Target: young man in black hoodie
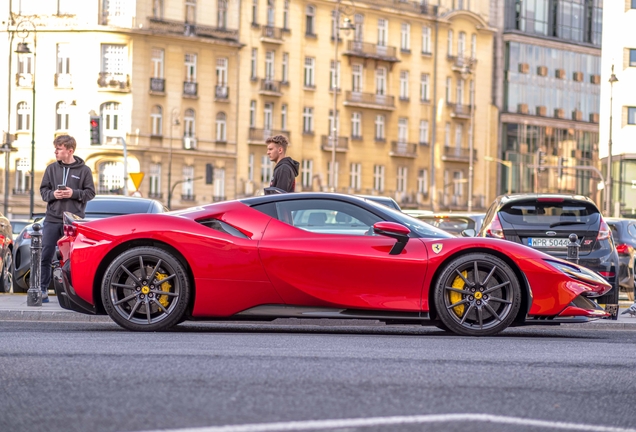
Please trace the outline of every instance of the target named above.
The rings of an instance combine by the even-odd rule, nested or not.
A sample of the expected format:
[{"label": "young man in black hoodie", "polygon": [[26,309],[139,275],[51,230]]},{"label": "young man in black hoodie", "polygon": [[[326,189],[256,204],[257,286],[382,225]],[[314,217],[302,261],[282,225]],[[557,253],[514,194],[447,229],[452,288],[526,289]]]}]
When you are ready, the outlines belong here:
[{"label": "young man in black hoodie", "polygon": [[54,139],[56,162],[47,166],[40,187],[40,191],[43,201],[47,202],[46,214],[42,232],[41,278],[42,302],[48,303],[48,288],[51,278],[51,263],[54,255],[57,242],[63,235],[63,218],[64,212],[70,212],[83,218],[85,214],[86,203],[95,197],[95,189],[91,170],[80,157],[73,155],[76,148],[76,142],[74,138],[68,135],[60,135]]},{"label": "young man in black hoodie", "polygon": [[288,141],[286,137],[282,135],[277,135],[267,138],[266,142],[267,148],[267,154],[270,160],[276,164],[270,184],[270,187],[275,187],[290,192],[295,192],[295,178],[298,174],[299,168],[299,162],[285,156],[288,145]]}]

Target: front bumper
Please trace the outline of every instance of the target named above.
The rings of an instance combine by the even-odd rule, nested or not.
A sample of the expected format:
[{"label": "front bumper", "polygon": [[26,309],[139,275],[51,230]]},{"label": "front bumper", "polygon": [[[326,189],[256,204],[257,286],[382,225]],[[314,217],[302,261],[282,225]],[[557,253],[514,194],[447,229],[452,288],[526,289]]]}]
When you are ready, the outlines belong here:
[{"label": "front bumper", "polygon": [[64,264],[64,266],[55,268],[53,275],[53,281],[54,289],[61,307],[68,310],[72,310],[83,314],[96,315],[97,313],[97,308],[77,295],[71,284],[70,269],[70,261],[67,260]]},{"label": "front bumper", "polygon": [[571,303],[562,311],[557,316],[550,316],[528,315],[525,320],[524,325],[556,325],[564,323],[582,323],[589,322],[604,318],[610,317],[611,313],[600,307],[597,303],[582,295],[579,295],[573,299]]}]

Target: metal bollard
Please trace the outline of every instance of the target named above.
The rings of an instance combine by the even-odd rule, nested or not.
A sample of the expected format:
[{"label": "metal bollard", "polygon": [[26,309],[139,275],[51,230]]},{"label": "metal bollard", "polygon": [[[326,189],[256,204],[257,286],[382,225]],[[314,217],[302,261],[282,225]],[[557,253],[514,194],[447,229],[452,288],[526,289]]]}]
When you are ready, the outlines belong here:
[{"label": "metal bollard", "polygon": [[31,257],[30,280],[29,288],[27,292],[27,306],[42,306],[42,295],[40,286],[41,276],[41,264],[42,242],[42,238],[41,225],[37,223],[33,223],[33,232],[31,235]]},{"label": "metal bollard", "polygon": [[578,265],[579,259],[579,253],[580,245],[578,242],[578,237],[575,233],[569,234],[569,240],[570,242],[567,247],[567,260],[572,262]]}]

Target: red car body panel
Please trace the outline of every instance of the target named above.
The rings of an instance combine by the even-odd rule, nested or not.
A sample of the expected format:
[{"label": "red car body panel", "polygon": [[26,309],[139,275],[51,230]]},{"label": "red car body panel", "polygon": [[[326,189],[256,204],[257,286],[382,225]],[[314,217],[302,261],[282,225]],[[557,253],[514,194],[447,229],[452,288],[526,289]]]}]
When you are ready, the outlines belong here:
[{"label": "red car body panel", "polygon": [[[190,273],[194,291],[193,317],[228,317],[255,306],[273,304],[414,312],[430,311],[429,289],[433,284],[436,271],[455,255],[469,251],[491,251],[508,258],[524,275],[530,286],[532,298],[529,315],[556,316],[567,311],[572,315],[593,316],[599,312],[573,309],[570,304],[574,298],[589,290],[601,294],[612,287],[577,282],[557,270],[545,261],[555,259],[531,248],[502,240],[479,238],[410,239],[400,255],[388,254],[396,240],[385,236],[366,236],[318,234],[291,226],[237,201],[233,201],[164,214],[137,214],[76,224],[77,235],[63,238],[58,243],[64,261],[71,260],[72,288],[78,297],[92,305],[96,304],[94,288],[102,283],[95,279],[99,269],[113,260],[106,256],[117,247],[126,250],[125,243],[148,240],[167,244],[181,255]],[[212,229],[198,222],[207,219],[218,219],[236,228],[249,238],[242,238]]]}]

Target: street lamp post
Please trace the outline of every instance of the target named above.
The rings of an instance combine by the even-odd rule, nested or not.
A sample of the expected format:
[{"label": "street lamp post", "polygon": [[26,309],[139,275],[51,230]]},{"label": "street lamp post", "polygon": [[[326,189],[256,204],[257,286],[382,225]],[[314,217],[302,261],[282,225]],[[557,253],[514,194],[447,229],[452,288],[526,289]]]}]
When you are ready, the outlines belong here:
[{"label": "street lamp post", "polygon": [[[34,209],[35,170],[35,118],[36,84],[36,62],[37,40],[37,30],[35,24],[31,21],[26,19],[19,22],[16,28],[17,35],[22,38],[22,42],[19,43],[15,52],[19,55],[29,54],[33,53],[32,87],[32,97],[31,118],[32,122],[31,129],[31,168],[30,207],[30,215],[33,215]],[[32,31],[35,38],[33,38],[34,48],[33,52],[29,49],[28,44],[25,40]]]},{"label": "street lamp post", "polygon": [[173,127],[180,124],[178,117],[178,109],[174,107],[171,111],[170,120],[170,129],[169,152],[169,156],[168,179],[168,190],[167,207],[171,210],[172,186],[171,188],[172,165],[172,154],[173,132]]},{"label": "street lamp post", "polygon": [[612,208],[611,204],[612,196],[612,188],[613,184],[611,172],[612,164],[612,142],[613,104],[613,84],[619,81],[614,73],[614,65],[612,65],[611,71],[611,75],[609,79],[610,87],[610,109],[609,132],[608,148],[607,167],[606,196],[606,215],[612,216]]}]

